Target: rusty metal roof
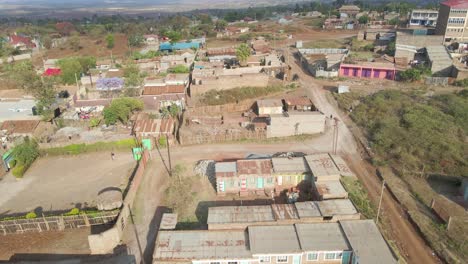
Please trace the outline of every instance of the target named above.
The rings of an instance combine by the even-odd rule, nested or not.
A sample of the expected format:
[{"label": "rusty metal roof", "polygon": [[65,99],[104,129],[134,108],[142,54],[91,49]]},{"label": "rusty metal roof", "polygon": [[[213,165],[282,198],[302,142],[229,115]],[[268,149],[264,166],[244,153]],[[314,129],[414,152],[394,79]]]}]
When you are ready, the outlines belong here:
[{"label": "rusty metal roof", "polygon": [[270,175],[272,171],[272,164],[270,159],[258,159],[256,160],[238,160],[237,163],[237,171],[238,175]]},{"label": "rusty metal roof", "polygon": [[136,120],[133,129],[134,133],[153,133],[170,134],[173,132],[175,123],[173,119],[169,118],[167,119],[150,119]]},{"label": "rusty metal roof", "polygon": [[295,204],[298,215],[301,219],[315,217],[320,217],[322,216],[320,212],[320,210],[316,202],[311,201],[308,201],[304,202],[296,202]]},{"label": "rusty metal roof", "polygon": [[284,99],[287,105],[305,106],[313,106],[313,104],[311,100],[307,97],[290,97]]},{"label": "rusty metal roof", "polygon": [[218,260],[223,259],[252,259],[249,249],[247,236],[244,230],[228,231],[214,231],[200,230],[198,231],[159,231],[156,241],[155,248],[153,255],[153,259],[164,260],[199,260],[214,259]]},{"label": "rusty metal roof", "polygon": [[271,207],[275,216],[276,221],[277,220],[282,220],[299,219],[295,206],[292,204],[272,204]]},{"label": "rusty metal roof", "polygon": [[185,86],[183,85],[167,85],[163,86],[145,86],[142,95],[152,96],[156,95],[171,94],[184,94],[185,92]]},{"label": "rusty metal roof", "polygon": [[341,156],[330,154],[341,175],[344,176],[355,176],[355,175],[351,170],[347,164]]}]

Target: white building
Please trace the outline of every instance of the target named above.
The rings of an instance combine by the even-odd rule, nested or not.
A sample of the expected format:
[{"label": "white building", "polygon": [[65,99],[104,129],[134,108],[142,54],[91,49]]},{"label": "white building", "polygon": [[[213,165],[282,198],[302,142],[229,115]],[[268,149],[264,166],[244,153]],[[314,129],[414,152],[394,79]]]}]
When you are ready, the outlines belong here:
[{"label": "white building", "polygon": [[412,10],[410,17],[409,24],[411,26],[436,26],[437,21],[438,17],[438,11],[436,10],[420,9],[414,9],[416,10]]}]

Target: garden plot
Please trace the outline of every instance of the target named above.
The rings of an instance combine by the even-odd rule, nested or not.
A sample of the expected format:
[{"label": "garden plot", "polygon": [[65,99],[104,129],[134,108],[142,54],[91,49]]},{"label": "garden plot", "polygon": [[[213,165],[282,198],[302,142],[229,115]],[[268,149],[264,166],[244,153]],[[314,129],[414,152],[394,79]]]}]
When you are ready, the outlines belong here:
[{"label": "garden plot", "polygon": [[5,215],[35,211],[54,211],[69,210],[75,207],[94,207],[98,192],[105,188],[112,187],[123,189],[127,186],[128,180],[136,164],[129,152],[116,153],[116,159],[112,161],[110,151],[72,156],[47,157],[36,160],[22,179],[17,180],[10,174],[0,181],[0,217]]}]

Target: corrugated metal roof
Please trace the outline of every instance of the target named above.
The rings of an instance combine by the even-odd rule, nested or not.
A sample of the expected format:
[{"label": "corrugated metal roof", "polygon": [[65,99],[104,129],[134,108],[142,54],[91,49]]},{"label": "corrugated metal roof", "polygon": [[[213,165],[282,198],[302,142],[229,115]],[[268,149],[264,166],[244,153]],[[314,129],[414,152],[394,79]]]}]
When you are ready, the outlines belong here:
[{"label": "corrugated metal roof", "polygon": [[281,225],[277,226],[249,226],[248,229],[251,253],[254,254],[272,254],[270,253],[281,254],[295,253],[302,252],[297,238],[295,229],[294,225]]},{"label": "corrugated metal roof", "polygon": [[143,91],[143,95],[150,95],[150,96],[154,95],[173,94],[184,94],[185,92],[185,86],[183,85],[167,85],[163,86],[145,86]]},{"label": "corrugated metal roof", "polygon": [[175,229],[175,228],[177,224],[177,214],[173,213],[164,213],[162,217],[161,222],[159,228],[162,229]]},{"label": "corrugated metal roof", "polygon": [[169,118],[170,119],[152,119],[136,120],[134,126],[134,133],[157,133],[170,134],[173,132],[175,123],[173,119]]},{"label": "corrugated metal roof", "polygon": [[311,155],[307,155],[305,158],[313,175],[318,178],[318,177],[323,176],[327,176],[340,175],[340,173],[338,169],[329,154],[315,154]]},{"label": "corrugated metal roof", "polygon": [[268,205],[269,206],[233,206],[211,207],[209,208],[208,215],[207,223],[210,224],[233,223],[245,223],[266,222],[270,222],[275,221],[275,219],[272,208]]},{"label": "corrugated metal roof", "polygon": [[315,183],[317,190],[320,195],[331,195],[335,196],[346,195],[347,193],[340,182],[341,181],[323,181],[321,182],[317,182]]},{"label": "corrugated metal roof", "polygon": [[340,224],[336,223],[314,223],[310,224],[296,224],[297,234],[303,251],[330,251],[337,250],[335,251],[347,250],[351,249],[348,243],[347,243],[345,235],[341,229]]},{"label": "corrugated metal roof", "polygon": [[271,160],[269,159],[261,159],[257,160],[238,160],[237,163],[237,169],[238,175],[270,175],[272,171],[272,167]]},{"label": "corrugated metal roof", "polygon": [[275,216],[276,221],[277,220],[281,220],[298,219],[299,217],[296,210],[295,206],[292,204],[272,204],[271,207]]},{"label": "corrugated metal roof", "polygon": [[237,166],[236,162],[216,162],[215,165],[215,169],[216,177],[233,177],[237,175]]},{"label": "corrugated metal roof", "polygon": [[317,204],[315,202],[309,201],[305,201],[307,202],[297,202],[295,203],[296,209],[300,218],[302,219],[304,218],[317,217],[321,217],[321,214]]},{"label": "corrugated metal roof", "polygon": [[252,257],[249,251],[247,236],[244,230],[230,231],[210,231],[203,230],[199,231],[159,231],[153,256],[154,259],[163,260],[191,260],[220,259],[248,259]]},{"label": "corrugated metal roof", "polygon": [[334,162],[341,174],[341,175],[346,176],[353,176],[355,175],[351,170],[347,164],[341,156],[330,154]]},{"label": "corrugated metal roof", "polygon": [[284,99],[287,105],[304,106],[313,106],[313,104],[311,100],[309,98],[305,97],[289,97],[291,98],[286,98]]},{"label": "corrugated metal roof", "polygon": [[346,221],[341,221],[341,226],[352,248],[359,259],[359,263],[364,264],[371,264],[375,263],[384,264],[392,264],[397,263],[381,234],[373,220],[350,220]]},{"label": "corrugated metal roof", "polygon": [[287,172],[292,173],[307,173],[311,172],[307,165],[305,159],[302,157],[293,157],[291,158],[273,158],[271,159],[273,167],[273,171],[276,173],[283,173]]},{"label": "corrugated metal roof", "polygon": [[282,103],[281,99],[264,99],[262,100],[257,100],[257,105],[259,108],[264,107],[283,107],[283,103]]},{"label": "corrugated metal roof", "polygon": [[358,213],[356,209],[352,203],[349,199],[330,199],[332,200],[328,200],[318,201],[316,202],[319,208],[322,215],[323,216],[344,215],[349,215],[356,214]]}]

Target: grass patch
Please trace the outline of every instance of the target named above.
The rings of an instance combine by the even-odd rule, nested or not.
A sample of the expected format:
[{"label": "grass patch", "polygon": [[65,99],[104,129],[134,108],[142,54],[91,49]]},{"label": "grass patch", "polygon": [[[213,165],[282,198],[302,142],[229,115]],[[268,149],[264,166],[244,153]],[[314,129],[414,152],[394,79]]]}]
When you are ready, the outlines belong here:
[{"label": "grass patch", "polygon": [[308,26],[315,28],[320,28],[322,27],[324,22],[326,18],[312,18],[308,19],[303,19],[306,20],[305,25]]},{"label": "grass patch", "polygon": [[340,180],[349,195],[349,198],[357,208],[360,213],[368,219],[372,219],[376,217],[376,210],[372,203],[369,200],[367,192],[362,185],[358,180],[352,177],[342,177]]},{"label": "grass patch", "polygon": [[200,97],[200,102],[206,105],[220,105],[224,104],[233,103],[244,100],[268,95],[284,91],[292,90],[296,88],[295,84],[285,86],[279,85],[275,85],[264,87],[244,87],[221,91],[212,90],[205,93]]},{"label": "grass patch", "polygon": [[179,228],[198,229],[206,224],[208,209],[210,202],[216,200],[216,193],[212,185],[207,179],[200,176],[192,176],[192,172],[187,170],[187,168],[183,165],[179,164],[174,167],[172,179],[170,178],[169,184],[164,193],[165,193],[163,203],[172,209],[178,216],[179,222],[177,226]]},{"label": "grass patch", "polygon": [[333,95],[338,104],[339,107],[344,110],[348,112],[351,107],[355,107],[358,103],[359,105],[359,99],[363,96],[359,93],[353,91],[353,92],[339,94],[337,93],[333,93]]},{"label": "grass patch", "polygon": [[139,145],[133,138],[131,139],[126,139],[118,141],[108,142],[98,142],[91,144],[73,144],[62,147],[51,148],[45,149],[41,149],[41,154],[43,155],[47,154],[48,155],[75,155],[92,152],[105,151],[129,150]]}]

